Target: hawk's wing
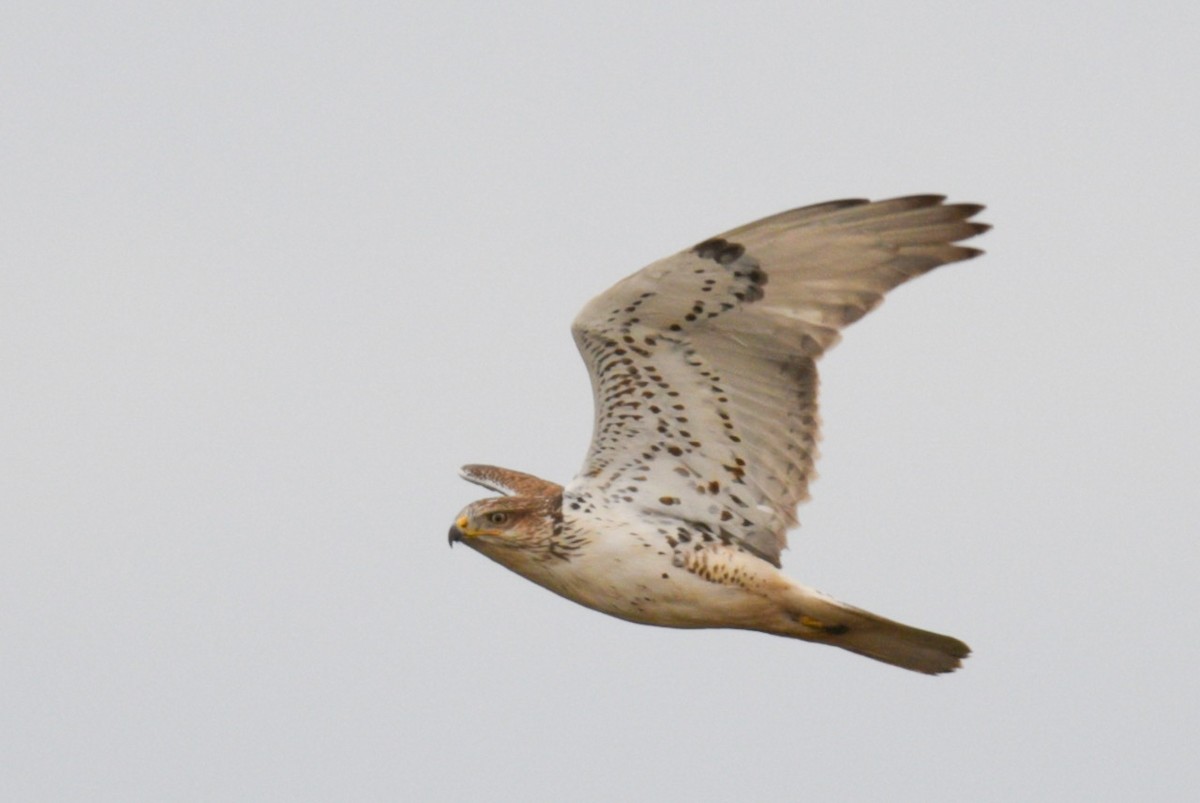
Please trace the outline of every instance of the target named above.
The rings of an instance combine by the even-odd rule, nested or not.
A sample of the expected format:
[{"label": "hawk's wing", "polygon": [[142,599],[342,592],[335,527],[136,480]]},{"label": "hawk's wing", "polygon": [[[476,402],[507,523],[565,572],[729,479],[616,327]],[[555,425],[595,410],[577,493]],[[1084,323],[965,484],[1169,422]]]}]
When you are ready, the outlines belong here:
[{"label": "hawk's wing", "polygon": [[981,252],[953,244],[987,230],[987,225],[968,221],[983,207],[969,204],[943,205],[944,197],[927,195],[872,202],[848,199],[792,210],[738,228],[634,273],[588,303],[573,323],[573,333],[591,376],[595,399],[595,426],[590,450],[581,472],[567,488],[569,498],[588,497],[607,506],[628,505],[659,520],[677,519],[708,537],[738,542],[776,565],[813,472],[818,434],[816,359],[839,339],[839,330],[875,308],[889,289],[941,265],[973,257]]},{"label": "hawk's wing", "polygon": [[460,475],[463,479],[507,496],[553,496],[561,494],[563,489],[560,485],[529,474],[491,465],[469,464],[460,468]]}]

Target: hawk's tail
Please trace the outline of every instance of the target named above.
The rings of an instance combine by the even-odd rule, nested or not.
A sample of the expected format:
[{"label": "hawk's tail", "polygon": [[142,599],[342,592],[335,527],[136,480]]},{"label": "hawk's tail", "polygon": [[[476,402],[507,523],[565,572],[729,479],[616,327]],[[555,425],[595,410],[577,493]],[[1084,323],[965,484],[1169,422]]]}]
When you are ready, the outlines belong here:
[{"label": "hawk's tail", "polygon": [[835,646],[899,667],[928,674],[939,674],[954,671],[970,653],[970,648],[958,639],[902,624],[840,602],[818,591],[795,585],[788,614],[796,623],[784,635]]}]

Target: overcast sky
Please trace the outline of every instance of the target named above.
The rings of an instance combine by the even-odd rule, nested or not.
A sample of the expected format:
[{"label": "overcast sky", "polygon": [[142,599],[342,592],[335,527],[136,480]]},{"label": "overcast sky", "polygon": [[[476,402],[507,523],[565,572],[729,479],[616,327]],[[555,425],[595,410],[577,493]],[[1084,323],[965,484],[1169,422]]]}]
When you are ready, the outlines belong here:
[{"label": "overcast sky", "polygon": [[[1183,800],[1197,788],[1200,434],[1197,98],[1199,16],[1194,3],[546,3],[210,4],[7,4],[0,16],[0,780],[6,800],[645,800]],[[590,389],[567,328],[585,300],[642,265],[751,219],[810,202],[925,192],[988,205],[985,258],[945,268],[900,289],[823,361],[821,475],[783,562],[789,575],[863,607],[968,641],[975,653],[957,674],[927,678],[834,650],[756,633],[640,628],[570,604],[445,539],[454,514],[482,492],[456,478],[460,463],[493,462],[566,482],[582,462],[592,423]]]}]

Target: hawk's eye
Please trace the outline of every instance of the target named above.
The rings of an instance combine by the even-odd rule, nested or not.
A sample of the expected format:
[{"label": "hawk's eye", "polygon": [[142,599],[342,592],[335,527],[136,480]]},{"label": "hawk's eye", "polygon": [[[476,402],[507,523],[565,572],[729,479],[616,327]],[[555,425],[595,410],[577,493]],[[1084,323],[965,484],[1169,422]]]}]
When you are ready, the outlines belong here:
[{"label": "hawk's eye", "polygon": [[490,524],[497,525],[503,525],[509,520],[509,514],[502,512],[492,512],[487,515],[487,520]]}]

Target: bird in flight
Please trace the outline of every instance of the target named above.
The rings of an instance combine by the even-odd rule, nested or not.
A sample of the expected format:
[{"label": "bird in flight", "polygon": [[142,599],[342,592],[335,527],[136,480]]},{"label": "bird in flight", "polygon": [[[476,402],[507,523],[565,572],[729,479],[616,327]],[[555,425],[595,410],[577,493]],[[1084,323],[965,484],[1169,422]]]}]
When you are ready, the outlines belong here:
[{"label": "bird in flight", "polygon": [[970,650],[962,641],[886,619],[799,584],[780,571],[780,554],[814,474],[819,429],[816,360],[838,341],[841,329],[865,316],[895,286],[945,264],[976,257],[981,251],[956,244],[990,228],[972,219],[983,207],[973,204],[946,204],[943,196],[919,195],[880,201],[840,200],[787,211],[730,231],[637,271],[585,305],[571,328],[591,378],[596,409],[592,441],[581,471],[565,486],[521,472],[487,465],[464,465],[462,478],[504,495],[474,502],[460,512],[449,532],[450,544],[462,542],[518,574],[585,607],[638,623],[684,628],[740,628],[831,645],[917,672],[937,674],[956,670]]}]

